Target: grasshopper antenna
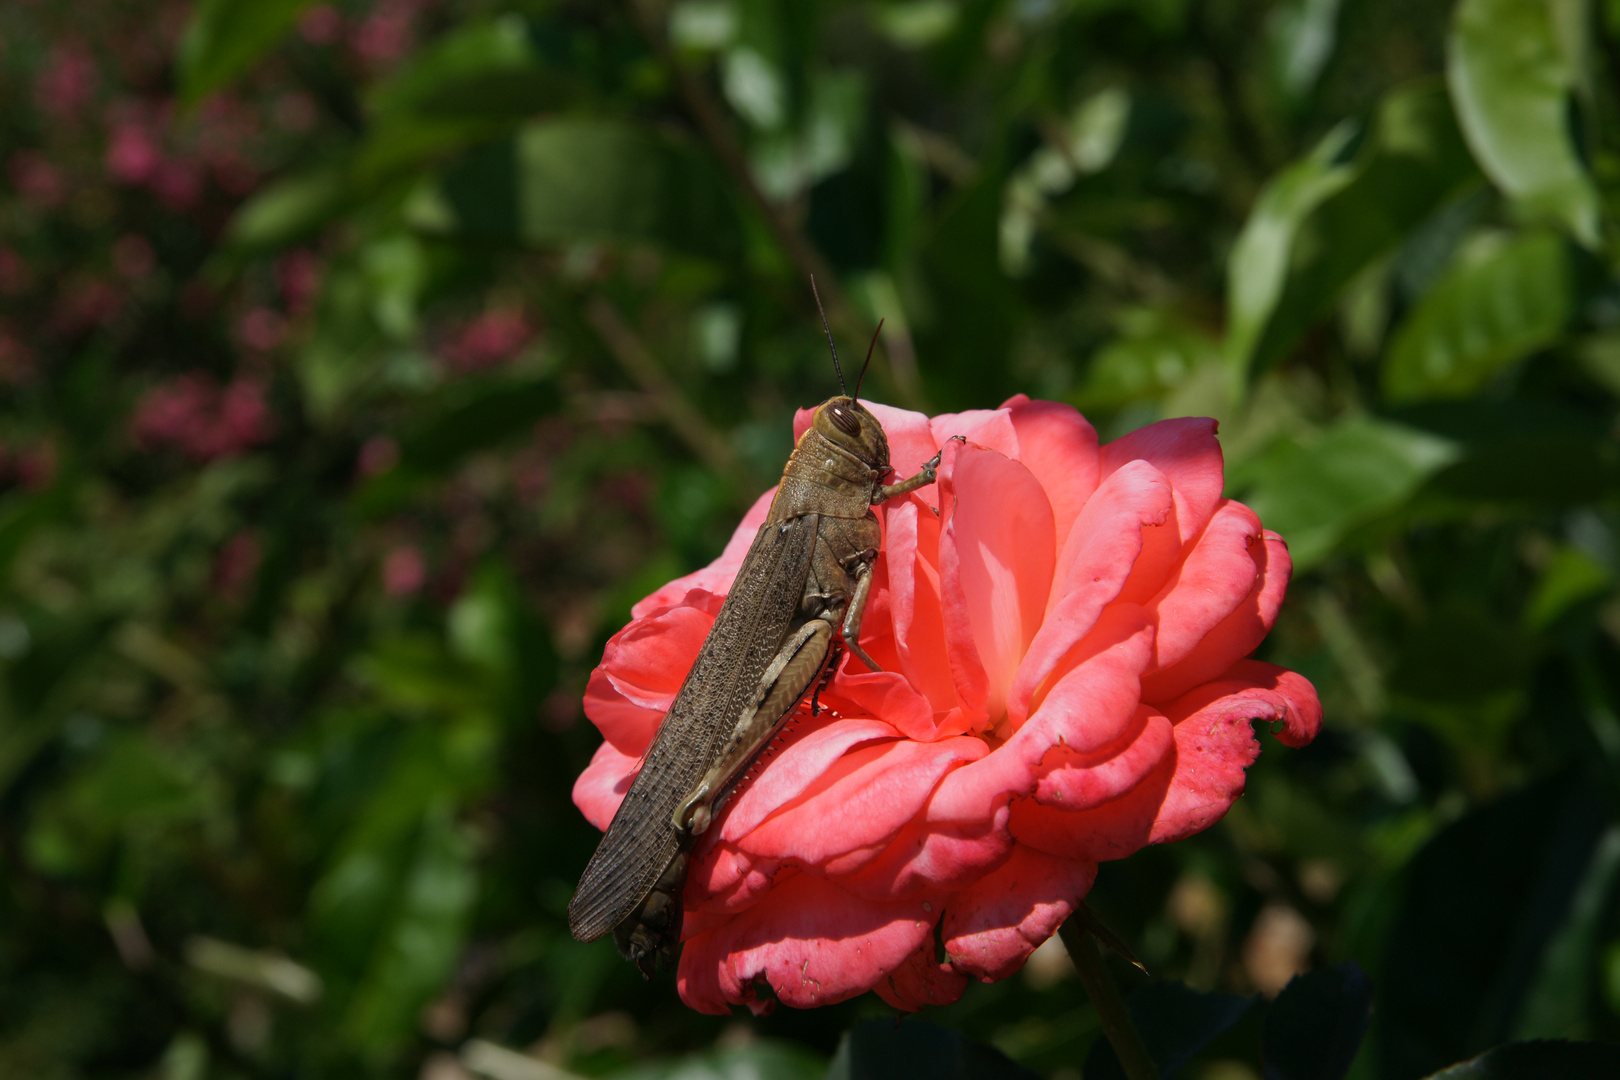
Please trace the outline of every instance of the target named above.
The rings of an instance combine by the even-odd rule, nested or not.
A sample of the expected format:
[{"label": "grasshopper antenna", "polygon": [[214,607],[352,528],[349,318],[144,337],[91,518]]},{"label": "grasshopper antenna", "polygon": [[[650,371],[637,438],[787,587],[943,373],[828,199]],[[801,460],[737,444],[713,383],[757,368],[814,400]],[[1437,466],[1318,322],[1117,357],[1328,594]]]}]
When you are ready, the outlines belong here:
[{"label": "grasshopper antenna", "polygon": [[841,389],[845,396],[848,396],[837,355],[836,348],[813,275],[810,275],[810,282],[822,321]]},{"label": "grasshopper antenna", "polygon": [[860,388],[869,365],[878,338],[885,320],[881,317],[870,343],[863,366],[857,379],[857,384],[854,398],[858,401]]}]

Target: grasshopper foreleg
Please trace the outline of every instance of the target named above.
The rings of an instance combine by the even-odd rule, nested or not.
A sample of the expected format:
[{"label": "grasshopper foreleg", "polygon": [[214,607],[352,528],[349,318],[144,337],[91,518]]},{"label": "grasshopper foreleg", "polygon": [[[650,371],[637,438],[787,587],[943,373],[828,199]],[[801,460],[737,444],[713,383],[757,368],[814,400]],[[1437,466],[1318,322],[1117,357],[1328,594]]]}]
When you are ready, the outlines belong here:
[{"label": "grasshopper foreleg", "polygon": [[[871,500],[874,505],[935,482],[937,478],[937,471],[943,456],[943,449],[924,463],[918,473],[902,481],[896,483],[877,487]],[[966,443],[964,436],[952,436],[950,440],[960,441]]]}]

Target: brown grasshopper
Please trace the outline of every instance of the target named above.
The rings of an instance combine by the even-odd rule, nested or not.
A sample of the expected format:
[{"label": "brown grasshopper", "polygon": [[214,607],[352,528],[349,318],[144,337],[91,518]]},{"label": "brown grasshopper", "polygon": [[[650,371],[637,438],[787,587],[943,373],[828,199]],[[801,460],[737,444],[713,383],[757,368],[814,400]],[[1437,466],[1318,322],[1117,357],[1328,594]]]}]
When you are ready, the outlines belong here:
[{"label": "brown grasshopper", "polygon": [[914,476],[892,485],[889,449],[881,424],[845,388],[824,312],[822,318],[843,394],[823,402],[794,448],[767,516],[681,689],[642,760],[639,772],[589,863],[569,907],[570,930],[578,941],[592,941],[611,931],[622,954],[650,978],[659,955],[672,961],[682,926],[681,900],[689,852],[740,780],[808,694],[828,681],[844,647],[875,672],[880,668],[857,644],[882,533],[871,506],[934,482],[941,455],[936,455]]}]

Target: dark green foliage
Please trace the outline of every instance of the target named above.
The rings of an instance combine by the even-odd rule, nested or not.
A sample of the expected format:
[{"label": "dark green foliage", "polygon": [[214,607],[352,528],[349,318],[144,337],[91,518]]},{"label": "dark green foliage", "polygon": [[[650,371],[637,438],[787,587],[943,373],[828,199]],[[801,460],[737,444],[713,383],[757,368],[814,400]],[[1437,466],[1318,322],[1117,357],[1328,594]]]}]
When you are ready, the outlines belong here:
[{"label": "dark green foliage", "polygon": [[563,912],[597,836],[570,802],[571,785],[601,741],[579,705],[604,645],[644,594],[712,558],[789,453],[792,415],[834,386],[806,277],[816,270],[846,360],[886,320],[863,396],[930,411],[990,407],[1019,392],[1078,404],[1108,439],[1165,416],[1219,418],[1229,487],[1290,541],[1296,577],[1263,658],[1306,673],[1322,692],[1327,728],[1306,751],[1267,746],[1234,810],[1205,834],[1103,867],[1090,901],[1155,974],[1110,962],[1164,1071],[1199,1080],[1412,1080],[1482,1053],[1441,1076],[1620,1076],[1620,363],[1620,37],[1613,5],[1511,0],[701,0],[638,4],[573,0],[87,0],[0,4],[0,628],[0,1075],[62,1080],[783,1076],[855,1075],[1115,1076],[1098,1020],[1058,951],[905,1025],[873,997],[812,1011],[713,1019],[681,1007],[668,976],[644,984],[607,942],[573,943]]}]

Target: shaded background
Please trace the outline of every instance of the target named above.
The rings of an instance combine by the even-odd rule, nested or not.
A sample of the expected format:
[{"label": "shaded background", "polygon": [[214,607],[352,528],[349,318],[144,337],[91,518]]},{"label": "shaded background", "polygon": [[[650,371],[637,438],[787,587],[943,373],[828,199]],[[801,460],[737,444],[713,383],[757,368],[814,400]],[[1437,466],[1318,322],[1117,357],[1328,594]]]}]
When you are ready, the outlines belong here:
[{"label": "shaded background", "polygon": [[[586,676],[636,598],[711,558],[789,452],[791,414],[834,388],[805,278],[816,271],[847,357],[887,318],[865,395],[930,411],[994,406],[1015,391],[1075,403],[1108,439],[1164,416],[1218,416],[1234,494],[1292,542],[1297,577],[1263,658],[1304,671],[1322,692],[1328,727],[1305,752],[1267,743],[1244,799],[1207,834],[1104,867],[1092,901],[1157,974],[1203,991],[1274,994],[1294,972],[1356,960],[1375,985],[1374,1026],[1351,1075],[1406,1080],[1511,1038],[1620,1038],[1618,519],[1620,312],[1614,211],[1620,192],[1620,12],[1575,0],[1162,0],[549,2],[542,0],[7,1],[0,13],[0,1074],[21,1077],[491,1077],[726,1075],[821,1076],[842,1032],[888,1010],[872,996],[814,1012],[709,1019],[680,1007],[667,974],[646,985],[606,942],[574,944],[563,909],[596,838],[568,797],[598,738],[578,709]],[[1023,974],[926,1016],[1052,1077],[1077,1077],[1098,1025],[1061,952],[1043,949]],[[1257,1023],[1233,1027],[1179,1075],[1256,1078]]]}]

